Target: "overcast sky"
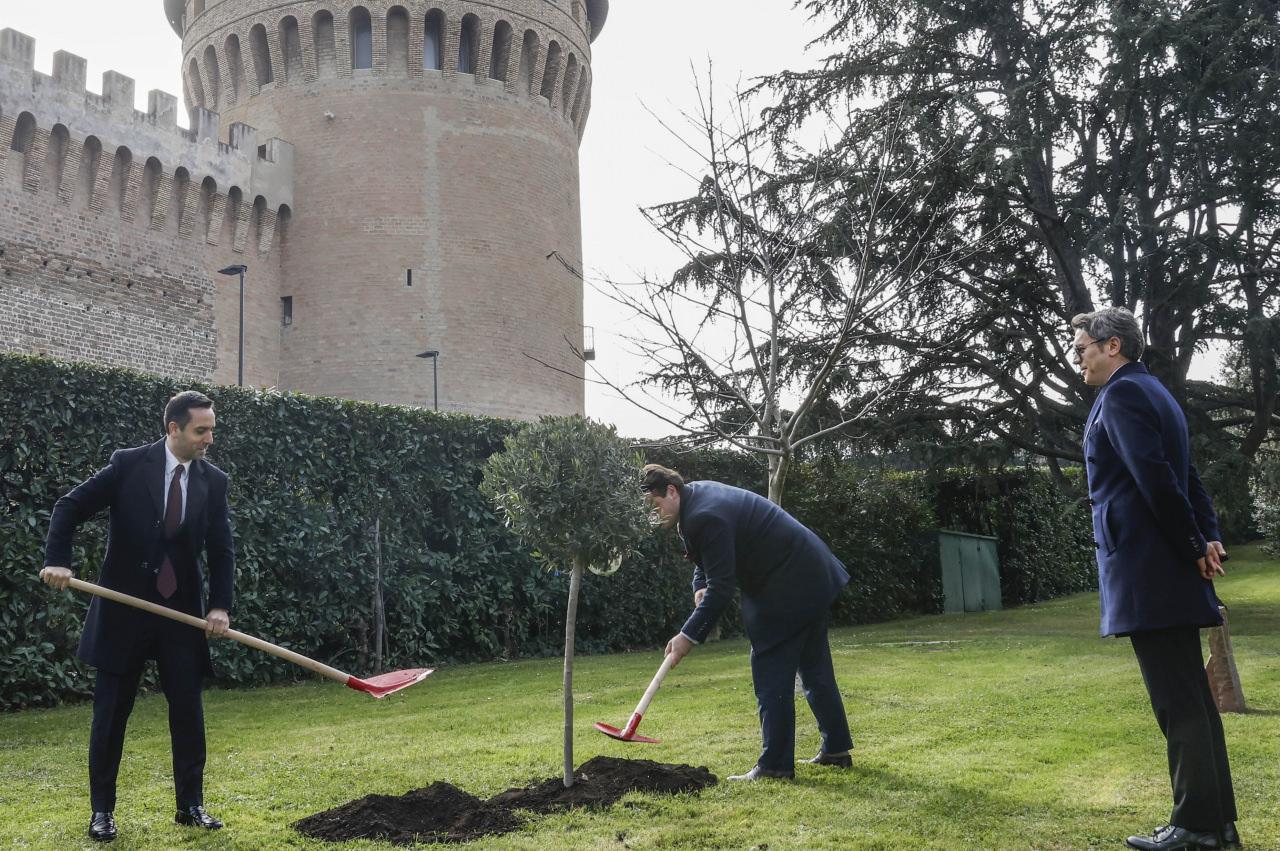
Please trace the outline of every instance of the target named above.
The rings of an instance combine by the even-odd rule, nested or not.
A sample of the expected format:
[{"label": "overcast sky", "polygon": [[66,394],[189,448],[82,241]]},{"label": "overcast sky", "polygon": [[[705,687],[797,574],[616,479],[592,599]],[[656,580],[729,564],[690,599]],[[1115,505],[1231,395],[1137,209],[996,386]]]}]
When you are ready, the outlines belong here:
[{"label": "overcast sky", "polygon": [[[592,110],[580,153],[585,271],[589,280],[628,279],[644,270],[657,275],[676,267],[680,257],[651,231],[636,208],[689,195],[690,180],[671,164],[692,167],[691,156],[663,130],[644,107],[671,121],[694,106],[693,73],[704,73],[709,58],[726,90],[742,80],[807,63],[804,45],[814,27],[787,0],[612,0],[607,25],[594,45]],[[102,72],[113,69],[136,80],[137,108],[146,110],[147,92],[155,87],[181,97],[180,41],[163,18],[163,0],[0,0],[0,28],[13,28],[36,38],[36,69],[51,73],[53,51],[66,50],[88,59],[88,88],[100,93]],[[628,320],[587,286],[585,323],[595,329],[596,367],[619,385],[632,381],[643,366],[617,337]],[[624,435],[660,436],[672,430],[595,385],[587,385],[587,415],[616,424]]]}]

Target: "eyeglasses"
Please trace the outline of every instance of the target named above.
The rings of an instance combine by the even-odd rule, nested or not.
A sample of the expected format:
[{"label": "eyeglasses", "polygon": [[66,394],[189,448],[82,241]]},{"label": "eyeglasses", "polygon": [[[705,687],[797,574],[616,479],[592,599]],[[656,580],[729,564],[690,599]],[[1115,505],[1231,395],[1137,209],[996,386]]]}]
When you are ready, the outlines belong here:
[{"label": "eyeglasses", "polygon": [[1073,345],[1074,352],[1077,360],[1082,359],[1086,350],[1091,346],[1107,342],[1107,339],[1099,339],[1084,345]]}]

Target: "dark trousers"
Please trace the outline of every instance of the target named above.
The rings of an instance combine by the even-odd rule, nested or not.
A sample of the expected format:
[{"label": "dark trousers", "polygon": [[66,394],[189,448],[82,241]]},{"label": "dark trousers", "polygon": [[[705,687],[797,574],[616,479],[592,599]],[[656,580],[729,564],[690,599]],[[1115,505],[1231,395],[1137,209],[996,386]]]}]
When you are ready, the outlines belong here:
[{"label": "dark trousers", "polygon": [[161,686],[167,700],[177,807],[181,809],[203,803],[202,782],[206,751],[201,691],[203,680],[204,650],[187,642],[168,640],[162,631],[148,645],[149,653],[138,659],[128,671],[119,673],[98,669],[95,682],[93,718],[89,750],[89,774],[92,811],[106,813],[115,809],[117,776],[122,753],[126,727],[147,658],[156,658]]},{"label": "dark trousers", "polygon": [[1234,795],[1222,723],[1205,673],[1199,629],[1195,627],[1178,627],[1135,633],[1130,636],[1158,724],[1167,741],[1167,751],[1174,803],[1169,824],[1199,832],[1217,831],[1237,818]]},{"label": "dark trousers", "polygon": [[805,696],[818,724],[824,753],[837,753],[850,750],[852,742],[841,696],[835,679],[828,639],[828,616],[824,614],[787,639],[770,645],[761,652],[753,646],[751,656],[752,672],[762,731],[763,749],[757,764],[764,769],[790,772],[794,770],[795,754],[795,713],[794,686],[796,675],[800,675]]}]

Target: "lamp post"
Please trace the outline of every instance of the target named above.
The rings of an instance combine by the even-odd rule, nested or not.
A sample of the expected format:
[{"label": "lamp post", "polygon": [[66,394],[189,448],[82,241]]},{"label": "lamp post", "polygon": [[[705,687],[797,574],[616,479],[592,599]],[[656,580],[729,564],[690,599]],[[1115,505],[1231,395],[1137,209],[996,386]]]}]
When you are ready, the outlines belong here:
[{"label": "lamp post", "polygon": [[429,350],[415,355],[419,358],[431,358],[433,370],[433,410],[438,410],[438,385],[437,366],[439,350]]},{"label": "lamp post", "polygon": [[219,270],[220,274],[231,276],[239,275],[239,330],[238,353],[238,373],[237,384],[243,386],[244,344],[244,280],[247,266],[242,264],[228,266]]}]

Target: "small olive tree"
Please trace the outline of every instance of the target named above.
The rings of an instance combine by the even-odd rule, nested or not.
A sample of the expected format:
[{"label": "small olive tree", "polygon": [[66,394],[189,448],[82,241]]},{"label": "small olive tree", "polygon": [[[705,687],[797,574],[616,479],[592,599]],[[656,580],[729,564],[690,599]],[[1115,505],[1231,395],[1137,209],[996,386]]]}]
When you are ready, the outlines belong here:
[{"label": "small olive tree", "polygon": [[481,491],[493,500],[509,526],[548,570],[560,570],[570,574],[565,633],[564,676],[564,786],[573,786],[572,677],[577,605],[584,568],[599,574],[613,573],[648,530],[647,513],[638,487],[641,458],[612,428],[578,416],[546,417],[506,439],[505,450],[488,459]]}]

